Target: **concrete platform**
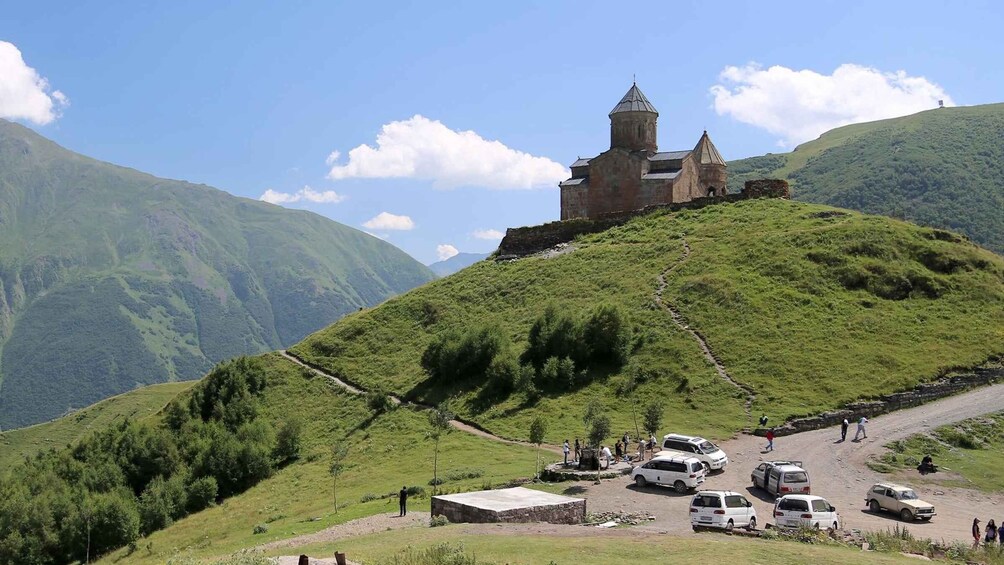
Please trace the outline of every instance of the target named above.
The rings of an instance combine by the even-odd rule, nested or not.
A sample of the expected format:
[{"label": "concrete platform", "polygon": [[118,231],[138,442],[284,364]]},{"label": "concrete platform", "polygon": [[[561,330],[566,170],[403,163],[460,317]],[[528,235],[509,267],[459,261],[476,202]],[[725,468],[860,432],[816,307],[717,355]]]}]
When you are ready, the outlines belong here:
[{"label": "concrete platform", "polygon": [[481,491],[449,495],[433,496],[431,515],[443,515],[451,522],[493,523],[498,522],[544,522],[560,524],[580,524],[585,520],[586,510],[586,503],[585,499],[557,495],[521,487]]}]

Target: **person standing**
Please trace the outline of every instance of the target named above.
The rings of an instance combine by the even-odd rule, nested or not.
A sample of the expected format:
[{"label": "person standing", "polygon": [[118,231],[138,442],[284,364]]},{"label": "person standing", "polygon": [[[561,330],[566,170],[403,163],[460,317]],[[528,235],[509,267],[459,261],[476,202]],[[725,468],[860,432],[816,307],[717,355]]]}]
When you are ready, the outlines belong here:
[{"label": "person standing", "polygon": [[617,440],[615,444],[615,461],[620,461],[623,454],[623,450],[622,445],[620,440]]},{"label": "person standing", "polygon": [[577,464],[579,462],[581,455],[581,449],[580,442],[578,438],[576,438],[574,444],[574,460]]},{"label": "person standing", "polygon": [[626,457],[629,450],[629,445],[630,445],[628,432],[626,431],[625,430],[622,440],[624,451],[625,457]]},{"label": "person standing", "polygon": [[774,448],[773,443],[775,436],[774,429],[772,428],[767,430],[766,437],[768,443],[766,447],[766,451],[773,451]]},{"label": "person standing", "polygon": [[568,457],[570,450],[569,441],[566,439],[563,444],[564,464],[566,467],[568,464]]},{"label": "person standing", "polygon": [[997,528],[995,523],[993,519],[990,519],[986,525],[985,531],[985,535],[984,540],[987,546],[991,546],[995,544],[997,540]]},{"label": "person standing", "polygon": [[863,436],[866,440],[867,436],[865,426],[868,420],[864,415],[859,420],[857,424],[856,435],[855,433],[854,441],[858,441],[859,436]]},{"label": "person standing", "polygon": [[998,541],[999,545],[1004,546],[1004,521],[1003,519],[1001,524],[998,528]]},{"label": "person standing", "polygon": [[407,510],[407,500],[408,494],[406,486],[402,486],[402,488],[399,493],[399,517],[403,517],[406,516]]},{"label": "person standing", "polygon": [[971,532],[974,539],[973,548],[978,548],[980,541],[981,535],[981,531],[978,518],[974,518],[972,525]]},{"label": "person standing", "polygon": [[611,462],[611,456],[612,458],[611,452],[608,446],[601,446],[601,455],[605,458],[607,463],[606,468],[609,469]]},{"label": "person standing", "polygon": [[849,422],[846,417],[842,420],[841,427],[841,442],[846,441],[846,437],[849,426]]},{"label": "person standing", "polygon": [[638,461],[644,461],[645,450],[646,446],[645,440],[643,438],[639,438],[638,449]]}]

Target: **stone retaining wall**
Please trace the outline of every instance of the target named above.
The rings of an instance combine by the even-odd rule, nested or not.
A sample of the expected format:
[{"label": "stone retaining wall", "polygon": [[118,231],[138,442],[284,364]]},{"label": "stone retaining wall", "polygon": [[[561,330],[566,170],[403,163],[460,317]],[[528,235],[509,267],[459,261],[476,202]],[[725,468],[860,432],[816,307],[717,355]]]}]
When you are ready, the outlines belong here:
[{"label": "stone retaining wall", "polygon": [[[850,403],[842,410],[827,412],[815,416],[795,419],[774,428],[776,436],[781,436],[839,425],[845,417],[853,424],[862,416],[871,417],[901,409],[913,407],[976,387],[1004,381],[1004,367],[982,367],[973,369],[967,374],[945,377],[936,381],[919,385],[911,390],[882,396],[879,400]],[[767,428],[759,428],[753,431],[754,435],[762,436],[766,435]]]},{"label": "stone retaining wall", "polygon": [[580,524],[585,521],[586,513],[586,500],[580,499],[564,503],[525,507],[505,510],[493,510],[480,508],[454,501],[446,500],[439,497],[433,497],[431,504],[431,516],[443,515],[452,523],[520,523],[543,522],[558,524]]}]

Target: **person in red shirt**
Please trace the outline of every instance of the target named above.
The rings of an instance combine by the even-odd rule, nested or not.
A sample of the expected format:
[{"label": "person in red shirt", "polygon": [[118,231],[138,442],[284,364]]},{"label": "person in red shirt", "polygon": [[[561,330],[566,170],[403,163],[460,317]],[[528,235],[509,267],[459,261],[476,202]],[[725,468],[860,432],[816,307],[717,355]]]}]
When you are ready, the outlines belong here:
[{"label": "person in red shirt", "polygon": [[768,441],[766,448],[767,451],[773,451],[774,447],[773,446],[773,441],[775,437],[774,429],[772,428],[766,432],[766,438]]}]

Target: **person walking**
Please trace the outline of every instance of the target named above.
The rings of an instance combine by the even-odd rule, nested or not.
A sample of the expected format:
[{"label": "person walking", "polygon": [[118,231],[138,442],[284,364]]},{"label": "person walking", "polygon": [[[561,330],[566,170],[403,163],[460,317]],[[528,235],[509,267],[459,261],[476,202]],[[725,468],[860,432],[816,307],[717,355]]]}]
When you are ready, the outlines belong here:
[{"label": "person walking", "polygon": [[766,448],[767,451],[773,451],[774,448],[773,443],[775,436],[774,429],[772,428],[766,432],[766,438],[768,442]]},{"label": "person walking", "polygon": [[856,435],[855,433],[854,441],[858,441],[859,436],[863,436],[866,440],[867,436],[865,426],[868,420],[864,415],[859,420],[857,424]]},{"label": "person walking", "polygon": [[974,539],[973,548],[978,548],[980,542],[981,536],[981,531],[978,518],[974,518],[972,525],[971,532]]},{"label": "person walking", "polygon": [[402,488],[399,493],[399,517],[404,517],[407,513],[407,500],[408,494],[406,486],[402,486]]},{"label": "person walking", "polygon": [[564,464],[566,467],[568,464],[568,457],[570,450],[569,441],[566,439],[563,444]]},{"label": "person walking", "polygon": [[986,525],[985,532],[984,540],[986,545],[991,546],[995,544],[997,540],[997,528],[995,523],[993,519],[990,519]]},{"label": "person walking", "polygon": [[846,437],[849,426],[849,422],[846,417],[842,420],[841,427],[841,442],[846,441]]}]

